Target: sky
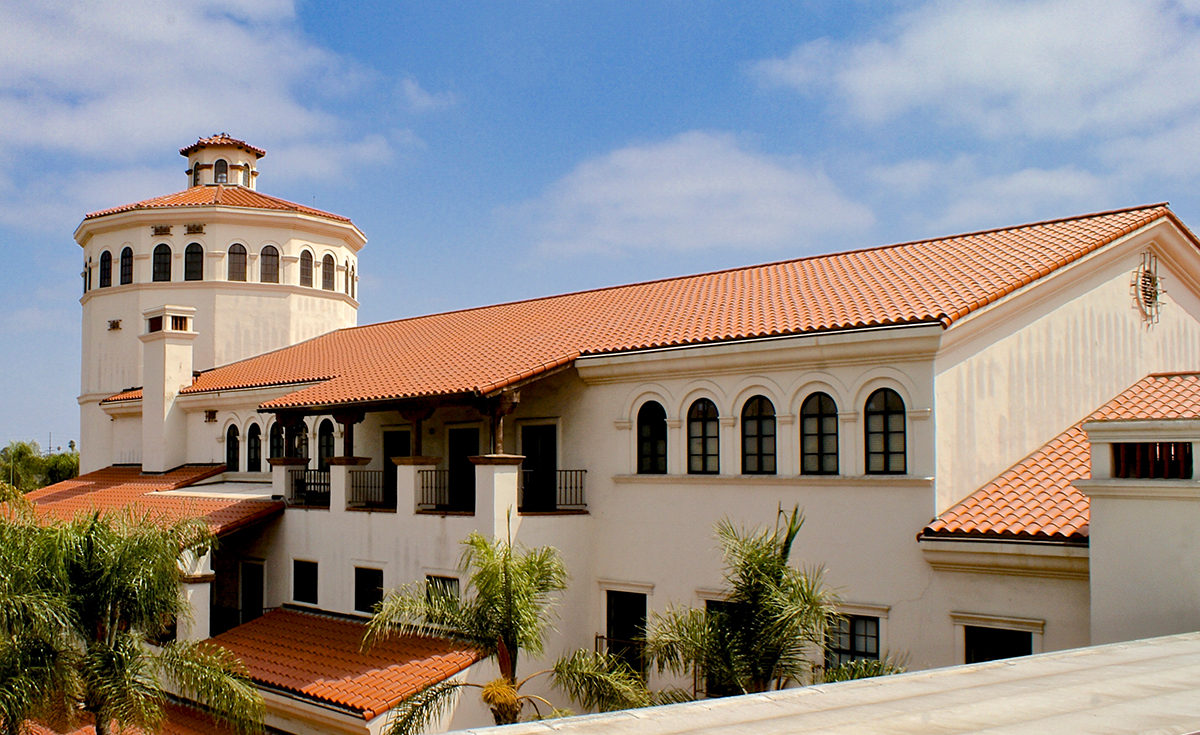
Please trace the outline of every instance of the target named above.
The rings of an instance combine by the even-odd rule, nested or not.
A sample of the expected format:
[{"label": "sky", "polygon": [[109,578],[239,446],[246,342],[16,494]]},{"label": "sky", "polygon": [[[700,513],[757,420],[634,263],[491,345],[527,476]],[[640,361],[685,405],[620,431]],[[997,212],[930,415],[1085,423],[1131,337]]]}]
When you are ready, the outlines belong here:
[{"label": "sky", "polygon": [[184,189],[186,163],[177,151],[202,136],[225,132],[268,151],[260,164],[259,191],[348,216],[370,239],[360,258],[359,323],[910,240],[1162,201],[1194,227],[1200,223],[1200,0],[1097,0],[913,2],[510,1],[466,2],[319,2],[308,0],[8,0],[0,4],[0,257],[0,443],[25,438],[62,447],[78,436],[81,250],[71,236],[86,212]]}]

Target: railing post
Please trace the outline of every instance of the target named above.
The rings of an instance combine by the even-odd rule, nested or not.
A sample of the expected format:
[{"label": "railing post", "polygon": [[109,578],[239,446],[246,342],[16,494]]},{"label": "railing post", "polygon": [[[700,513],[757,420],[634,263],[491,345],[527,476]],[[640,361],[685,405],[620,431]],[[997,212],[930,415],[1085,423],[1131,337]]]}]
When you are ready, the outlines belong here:
[{"label": "railing post", "polygon": [[291,490],[289,476],[291,470],[307,466],[308,460],[304,458],[290,457],[272,457],[267,460],[272,468],[272,494],[291,500]]},{"label": "railing post", "polygon": [[[526,458],[521,455],[493,454],[494,455],[473,456],[468,459],[475,465],[476,477],[476,515],[491,513],[491,532],[494,538],[515,538],[520,524],[520,516],[518,510],[518,489],[521,463]],[[487,519],[485,514],[483,530],[487,530]]]},{"label": "railing post", "polygon": [[349,491],[349,473],[352,468],[369,464],[371,458],[361,457],[328,457],[326,461],[329,465],[330,481],[330,493],[329,508],[331,513],[339,513],[344,512],[347,506]]},{"label": "railing post", "polygon": [[397,479],[397,511],[407,497],[415,514],[419,509],[421,489],[419,475],[420,471],[435,469],[440,461],[440,457],[424,456],[413,456],[409,457],[395,457],[391,458],[392,463],[396,465]]}]

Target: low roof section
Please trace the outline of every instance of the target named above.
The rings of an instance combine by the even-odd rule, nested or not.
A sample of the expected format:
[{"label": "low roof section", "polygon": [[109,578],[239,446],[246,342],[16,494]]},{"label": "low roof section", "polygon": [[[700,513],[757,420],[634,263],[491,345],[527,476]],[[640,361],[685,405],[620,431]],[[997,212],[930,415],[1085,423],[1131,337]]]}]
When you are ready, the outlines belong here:
[{"label": "low roof section", "polygon": [[1108,421],[1144,421],[1187,420],[1200,418],[1200,372],[1154,373],[1142,379],[984,486],[942,514],[922,531],[921,538],[969,538],[1058,542],[1084,544],[1088,539],[1089,499],[1072,483],[1090,476],[1090,446],[1083,425]]},{"label": "low roof section", "polygon": [[182,393],[189,394],[260,387],[296,385],[295,391],[261,405],[267,411],[310,411],[444,396],[487,397],[572,363],[581,356],[666,347],[850,329],[923,324],[949,325],[969,314],[1133,232],[1165,219],[1188,233],[1165,203],[995,230],[503,304],[339,330],[290,347],[204,372]]},{"label": "low roof section", "polygon": [[256,685],[320,706],[370,720],[388,711],[404,698],[455,675],[480,660],[478,651],[440,639],[413,637],[389,638],[363,651],[362,644],[367,625],[360,619],[283,607],[210,639],[233,653],[242,661]]},{"label": "low roof section", "polygon": [[222,536],[282,512],[285,506],[282,500],[248,499],[167,493],[177,491],[225,472],[225,465],[188,465],[160,474],[143,474],[139,465],[109,467],[33,491],[26,495],[41,516],[67,521],[80,514],[117,512],[128,509],[145,514],[155,520],[168,523],[190,517],[198,517],[205,520],[214,534]]}]

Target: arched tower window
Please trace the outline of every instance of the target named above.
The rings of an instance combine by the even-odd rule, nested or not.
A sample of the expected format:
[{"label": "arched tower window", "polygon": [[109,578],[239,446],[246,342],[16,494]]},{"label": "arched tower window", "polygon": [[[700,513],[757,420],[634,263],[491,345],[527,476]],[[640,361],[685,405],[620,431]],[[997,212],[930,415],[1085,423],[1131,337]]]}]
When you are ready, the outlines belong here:
[{"label": "arched tower window", "polygon": [[866,418],[867,474],[903,474],[907,473],[906,462],[906,421],[904,401],[896,391],[886,388],[882,388],[872,393],[867,402],[865,413]]},{"label": "arched tower window", "polygon": [[332,255],[326,254],[322,261],[322,289],[331,291],[335,290],[335,278],[336,270],[335,261]]},{"label": "arched tower window", "polygon": [[300,260],[300,286],[312,287],[313,283],[313,258],[312,253],[306,250],[301,253]]},{"label": "arched tower window", "polygon": [[249,188],[251,179],[251,168],[249,163],[247,163],[243,166],[242,173],[242,186]]},{"label": "arched tower window", "polygon": [[102,288],[108,287],[112,285],[112,257],[110,252],[106,250],[101,254],[99,264],[100,271],[99,280],[99,286]]},{"label": "arched tower window", "polygon": [[246,281],[247,250],[242,244],[235,243],[230,246],[228,252],[228,270],[227,279],[230,281]]},{"label": "arched tower window", "polygon": [[333,423],[327,419],[320,424],[318,431],[318,469],[321,471],[328,471],[329,465],[327,460],[335,454],[334,441],[334,430]]},{"label": "arched tower window", "polygon": [[201,185],[200,170],[200,165],[198,161],[193,164],[192,171],[192,185],[193,187]]},{"label": "arched tower window", "polygon": [[776,474],[776,425],[774,408],[770,400],[760,395],[747,400],[742,413],[742,474]]},{"label": "arched tower window", "polygon": [[279,283],[279,254],[277,249],[273,246],[268,245],[261,250],[260,255],[260,281],[264,283]]},{"label": "arched tower window", "polygon": [[171,280],[171,264],[172,252],[169,245],[163,243],[156,246],[153,251],[152,280],[156,282],[166,282]]},{"label": "arched tower window", "polygon": [[126,247],[121,251],[120,262],[120,285],[132,284],[133,280],[133,252],[131,247]]},{"label": "arched tower window", "polygon": [[345,275],[344,290],[347,295],[350,295],[351,291],[351,287],[352,273],[349,260],[347,259],[345,266]]},{"label": "arched tower window", "polygon": [[272,458],[284,457],[284,451],[285,441],[283,429],[280,423],[276,422],[271,425],[269,433],[269,456]]},{"label": "arched tower window", "polygon": [[214,165],[214,179],[215,183],[223,184],[228,182],[228,163],[223,159],[218,159]]},{"label": "arched tower window", "polygon": [[262,472],[262,446],[261,430],[258,424],[252,424],[249,428],[247,434],[247,472]]},{"label": "arched tower window", "polygon": [[838,474],[838,427],[837,408],[833,398],[822,392],[817,392],[806,398],[801,408],[801,474]]},{"label": "arched tower window", "polygon": [[357,282],[356,269],[352,267],[351,270],[351,297],[356,299]]},{"label": "arched tower window", "polygon": [[719,415],[716,405],[708,398],[701,398],[692,404],[688,412],[688,474],[719,474]]},{"label": "arched tower window", "polygon": [[667,470],[667,430],[665,409],[656,401],[649,401],[640,408],[637,421],[638,441],[637,473],[642,474],[665,474]]},{"label": "arched tower window", "polygon": [[239,433],[236,426],[232,425],[227,429],[226,442],[226,463],[227,471],[232,472],[238,472],[240,468],[239,443]]},{"label": "arched tower window", "polygon": [[202,246],[197,243],[191,243],[185,248],[184,265],[184,280],[189,281],[196,281],[203,280],[204,274],[204,252]]}]

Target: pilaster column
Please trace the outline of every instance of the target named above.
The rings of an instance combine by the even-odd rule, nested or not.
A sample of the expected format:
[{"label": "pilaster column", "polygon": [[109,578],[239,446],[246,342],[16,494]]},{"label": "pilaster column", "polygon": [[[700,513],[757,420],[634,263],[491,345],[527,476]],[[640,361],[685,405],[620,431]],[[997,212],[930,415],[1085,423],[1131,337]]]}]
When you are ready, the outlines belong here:
[{"label": "pilaster column", "polygon": [[327,461],[330,475],[330,513],[341,513],[345,511],[350,496],[350,472],[356,467],[367,465],[371,459],[367,457],[329,457]]},{"label": "pilaster column", "polygon": [[[516,538],[521,519],[518,510],[519,468],[525,456],[519,455],[493,454],[469,457],[476,469],[476,514],[479,519],[480,530],[491,533],[494,538]],[[490,512],[490,523],[487,516]]]},{"label": "pilaster column", "polygon": [[424,470],[436,470],[441,458],[430,456],[411,456],[407,457],[392,457],[391,462],[396,466],[397,478],[397,511],[401,503],[408,499],[414,513],[420,510],[421,497],[420,472]]},{"label": "pilaster column", "polygon": [[211,565],[211,550],[202,556],[197,557],[190,552],[185,553],[180,563],[182,593],[189,614],[181,616],[177,621],[177,641],[196,641],[210,638],[210,623],[212,587],[215,577]]}]

